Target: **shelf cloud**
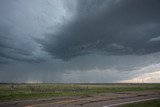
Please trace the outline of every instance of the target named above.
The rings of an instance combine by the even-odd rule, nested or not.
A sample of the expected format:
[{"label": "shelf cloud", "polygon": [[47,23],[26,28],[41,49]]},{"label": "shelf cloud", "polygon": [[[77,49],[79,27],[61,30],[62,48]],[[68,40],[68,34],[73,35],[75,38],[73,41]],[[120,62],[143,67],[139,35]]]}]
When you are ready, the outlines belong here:
[{"label": "shelf cloud", "polygon": [[[137,75],[145,72],[148,74],[159,70],[160,56],[160,0],[66,0],[38,0],[40,1],[32,0],[6,0],[4,1],[0,1],[0,75],[0,82],[25,82],[29,81],[54,82],[74,82],[72,81],[81,82],[80,78],[89,82],[113,82],[127,80],[138,77]],[[107,79],[98,77],[95,77],[99,73],[105,74]],[[146,71],[141,71],[142,68],[146,68]],[[79,80],[75,80],[74,76],[80,79]],[[157,67],[148,68],[151,65]],[[114,78],[108,78],[113,74]]]}]

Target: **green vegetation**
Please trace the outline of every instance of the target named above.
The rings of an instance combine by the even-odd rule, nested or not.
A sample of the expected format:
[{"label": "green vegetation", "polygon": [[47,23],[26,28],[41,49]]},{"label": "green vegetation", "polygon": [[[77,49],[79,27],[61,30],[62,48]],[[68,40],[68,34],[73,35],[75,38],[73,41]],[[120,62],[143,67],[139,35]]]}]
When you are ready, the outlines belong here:
[{"label": "green vegetation", "polygon": [[122,107],[160,107],[160,99],[158,99],[156,100],[148,101],[142,102],[131,104],[129,104],[121,106]]},{"label": "green vegetation", "polygon": [[147,90],[156,89],[160,89],[160,84],[0,84],[0,102],[7,101],[19,100],[28,99],[46,98],[49,97],[68,96],[86,96],[99,93],[119,92],[128,91],[134,91]]}]

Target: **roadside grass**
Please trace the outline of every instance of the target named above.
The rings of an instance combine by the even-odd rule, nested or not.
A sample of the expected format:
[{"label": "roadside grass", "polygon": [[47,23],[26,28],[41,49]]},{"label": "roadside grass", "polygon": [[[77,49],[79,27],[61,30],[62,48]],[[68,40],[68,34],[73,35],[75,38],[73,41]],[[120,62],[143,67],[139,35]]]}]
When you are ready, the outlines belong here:
[{"label": "roadside grass", "polygon": [[155,99],[157,100],[154,100],[142,102],[130,104],[124,105],[119,107],[160,107],[160,99]]},{"label": "roadside grass", "polygon": [[147,90],[160,89],[160,84],[0,84],[0,102],[11,101],[23,100],[32,99],[47,98],[51,97],[68,96],[87,96],[100,93],[120,92],[129,91],[136,91]]}]

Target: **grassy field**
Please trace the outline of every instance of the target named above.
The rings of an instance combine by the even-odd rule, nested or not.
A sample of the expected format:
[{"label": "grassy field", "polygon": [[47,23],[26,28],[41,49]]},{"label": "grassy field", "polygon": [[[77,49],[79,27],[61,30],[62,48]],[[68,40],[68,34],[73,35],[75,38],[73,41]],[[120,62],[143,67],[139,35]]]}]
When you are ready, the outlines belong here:
[{"label": "grassy field", "polygon": [[160,89],[160,84],[0,84],[0,102],[9,101],[21,100],[28,99],[34,99],[51,97],[66,96],[85,96],[100,93],[118,92],[129,91],[136,91],[145,90]]},{"label": "grassy field", "polygon": [[122,107],[160,107],[160,99],[158,99],[156,100],[148,101],[142,102],[131,104],[129,104],[121,106]]}]

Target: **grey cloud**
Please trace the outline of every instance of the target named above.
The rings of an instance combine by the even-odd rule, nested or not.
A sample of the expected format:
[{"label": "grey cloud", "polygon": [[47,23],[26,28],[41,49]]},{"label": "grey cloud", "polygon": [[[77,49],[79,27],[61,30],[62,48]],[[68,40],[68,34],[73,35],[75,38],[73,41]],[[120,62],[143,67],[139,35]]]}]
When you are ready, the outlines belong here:
[{"label": "grey cloud", "polygon": [[[119,80],[123,80],[125,78],[127,79],[134,76],[135,75],[139,75],[136,73],[150,72],[155,71],[159,69],[159,64],[158,66],[151,69],[145,67],[159,63],[160,53],[155,53],[157,54],[138,56],[129,55],[125,56],[116,56],[96,55],[89,55],[81,56],[74,58],[70,61],[52,60],[50,60],[44,63],[38,63],[32,64],[24,62],[20,62],[18,61],[12,64],[0,65],[1,70],[0,71],[0,81],[9,82],[9,81],[18,82],[25,82],[28,80],[35,80],[43,82],[82,82],[82,80],[89,80],[87,81],[93,80],[96,82],[114,82]],[[142,68],[146,68],[144,71],[142,72],[138,70]]]},{"label": "grey cloud", "polygon": [[152,38],[148,41],[150,42],[159,42],[160,40],[160,36],[156,36],[158,37]]},{"label": "grey cloud", "polygon": [[[82,1],[84,0],[78,2],[77,13],[76,19],[68,24],[62,27],[61,28],[60,32],[46,35],[47,36],[46,40],[42,40],[41,43],[46,51],[56,58],[67,60],[71,59],[78,56],[95,53],[100,53],[108,55],[128,55],[132,54],[139,55],[154,53],[160,51],[160,42],[147,42],[152,38],[159,36],[160,35],[151,35],[154,33],[158,33],[160,26],[160,16],[159,12],[160,2],[159,0],[140,0],[142,1],[136,0],[114,0],[106,2],[106,0],[88,0]],[[101,5],[103,5],[102,7],[101,9]],[[91,14],[94,13],[96,14]]]},{"label": "grey cloud", "polygon": [[[0,2],[0,75],[0,82],[25,82],[29,81],[52,82],[80,82],[84,80],[96,82],[114,82],[120,80],[131,78],[144,72],[155,72],[160,66],[160,44],[159,40],[160,16],[159,12],[160,8],[160,0],[66,0],[37,0],[4,0]],[[157,68],[153,65],[157,64]],[[154,67],[148,68],[151,65]]]},{"label": "grey cloud", "polygon": [[11,34],[10,29],[12,28],[8,27],[0,27],[0,56],[2,59],[0,63],[4,64],[7,63],[11,62],[11,60],[25,61],[34,62],[38,62],[43,59],[37,59],[33,57],[33,47],[29,47],[32,45],[28,43],[31,43],[28,38],[24,37],[19,37],[15,35],[17,34]]},{"label": "grey cloud", "polygon": [[[46,3],[48,3],[48,1],[41,1],[36,3],[36,1],[31,2],[33,1],[27,0],[29,1],[10,0],[6,0],[4,1],[0,1],[0,27],[0,56],[3,60],[0,61],[0,63],[9,63],[16,60],[20,61],[35,62],[44,62],[44,52],[40,52],[40,45],[36,43],[33,39],[35,36],[41,37],[42,30],[45,29],[41,26],[47,26],[43,23],[47,23],[46,13],[50,15],[48,9],[49,8],[53,7]],[[42,4],[42,7],[45,2],[44,8],[40,9],[40,8]],[[45,7],[49,6],[46,9]]]}]

